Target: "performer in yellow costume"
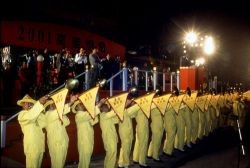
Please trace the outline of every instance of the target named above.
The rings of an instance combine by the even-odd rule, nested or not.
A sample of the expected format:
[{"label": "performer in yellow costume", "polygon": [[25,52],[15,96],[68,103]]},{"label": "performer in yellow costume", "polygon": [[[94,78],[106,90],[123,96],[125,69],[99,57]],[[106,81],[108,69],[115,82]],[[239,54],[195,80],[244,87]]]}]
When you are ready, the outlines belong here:
[{"label": "performer in yellow costume", "polygon": [[70,112],[71,108],[70,107],[74,102],[77,98],[76,96],[71,96],[70,101],[69,103],[64,105],[63,121],[60,120],[58,114],[56,107],[53,101],[51,100],[46,102],[44,106],[46,111],[45,114],[46,121],[47,141],[50,155],[51,159],[51,167],[54,168],[63,168],[64,166],[67,154],[68,146],[69,139],[65,127],[69,125],[71,123],[66,115],[66,114]]},{"label": "performer in yellow costume", "polygon": [[193,146],[191,146],[192,132],[192,112],[190,108],[188,107],[186,107],[184,115],[185,123],[186,123],[185,134],[185,138],[186,136],[185,141],[188,148],[189,146],[189,148]]},{"label": "performer in yellow costume", "polygon": [[[89,168],[89,166],[91,158],[93,152],[94,142],[94,131],[93,127],[98,121],[98,116],[95,117],[95,119],[92,119],[90,115],[86,110],[81,102],[79,101],[80,100],[76,101],[72,107],[72,112],[75,113],[76,113],[75,118],[75,120],[77,128],[77,141],[78,147],[79,159],[78,168]],[[99,112],[99,108],[96,107],[96,116]]]},{"label": "performer in yellow costume", "polygon": [[[191,146],[192,134],[192,110],[187,106],[186,105],[185,114],[184,112],[184,117],[186,125],[185,130],[185,141],[188,148],[189,146],[189,148],[193,146]],[[191,94],[191,90],[188,86],[186,92],[187,96],[189,96],[190,98]]]},{"label": "performer in yellow costume", "polygon": [[188,108],[184,102],[182,102],[177,116],[176,117],[176,121],[177,129],[175,141],[175,147],[179,150],[183,152],[184,151],[184,147],[185,143],[184,144],[185,136],[185,130],[186,124],[185,113],[187,112],[186,109]]},{"label": "performer in yellow costume", "polygon": [[23,143],[25,156],[26,156],[26,167],[29,168],[37,168],[41,167],[41,166],[43,155],[45,148],[45,137],[43,132],[42,129],[45,125],[44,116],[41,112],[44,110],[43,105],[46,101],[48,98],[47,96],[40,98],[38,102],[34,100],[28,95],[26,95],[16,103],[20,106],[22,106],[23,110],[19,113],[18,117],[18,121],[21,127],[22,131],[24,135]]},{"label": "performer in yellow costume", "polygon": [[[176,122],[176,113],[173,107],[168,103],[164,117],[164,125],[166,133],[166,137],[164,143],[163,150],[163,154],[170,157],[175,157],[173,156],[174,142],[175,138],[177,129]],[[179,95],[179,91],[178,90],[176,86],[174,92],[172,96],[177,96]]]},{"label": "performer in yellow costume", "polygon": [[146,159],[147,155],[148,146],[149,132],[148,119],[141,109],[135,114],[136,124],[136,138],[133,153],[133,159],[134,163],[139,163],[140,167],[148,167],[146,163]]},{"label": "performer in yellow costume", "polygon": [[103,104],[101,105],[100,106],[100,112],[101,110],[100,117],[100,125],[102,132],[102,137],[106,153],[104,161],[104,168],[114,168],[116,164],[117,150],[117,146],[118,140],[115,124],[118,124],[119,120],[114,111],[110,109],[110,108],[107,104]]},{"label": "performer in yellow costume", "polygon": [[201,111],[202,110],[198,108],[199,114],[199,121],[198,134],[198,138],[201,139],[202,139],[205,134],[205,126],[206,122],[205,117],[205,112]]},{"label": "performer in yellow costume", "polygon": [[213,132],[216,128],[217,124],[216,109],[212,106],[210,106],[209,111],[210,111],[211,123],[211,132]]},{"label": "performer in yellow costume", "polygon": [[194,109],[192,113],[192,133],[191,131],[192,136],[192,140],[191,140],[193,144],[197,144],[196,143],[198,137],[199,123],[199,108],[195,103]]},{"label": "performer in yellow costume", "polygon": [[[176,119],[177,123],[177,129],[176,144],[176,148],[181,151],[184,151],[184,147],[185,143],[188,147],[191,147],[191,140],[192,122],[192,113],[189,107],[183,101],[181,104],[180,109],[179,111]],[[187,98],[191,96],[191,91],[189,87],[187,87],[186,92],[184,98],[184,99]]]},{"label": "performer in yellow costume", "polygon": [[[132,119],[131,117],[139,110],[140,110],[139,106],[136,104],[132,105],[132,100],[129,100],[128,98],[126,108],[124,112],[124,117],[123,122],[119,122],[119,134],[121,141],[121,145],[119,157],[118,163],[119,167],[128,167],[130,164],[130,156],[133,139],[133,130]],[[131,107],[128,107],[129,106]]]},{"label": "performer in yellow costume", "polygon": [[205,136],[208,136],[211,131],[212,119],[211,120],[212,116],[211,118],[212,109],[212,105],[210,103],[206,103],[205,108]]},{"label": "performer in yellow costume", "polygon": [[221,122],[221,105],[217,104],[215,109],[216,115],[216,120],[217,120],[216,124],[216,128],[218,128],[220,126]]},{"label": "performer in yellow costume", "polygon": [[163,119],[162,115],[160,111],[156,106],[154,103],[152,103],[151,108],[151,118],[152,122],[151,123],[152,139],[149,146],[148,153],[148,157],[152,157],[156,162],[162,162],[162,161],[159,157],[159,153],[162,140],[164,130]]},{"label": "performer in yellow costume", "polygon": [[[241,100],[241,98],[239,94],[237,94],[237,95],[233,102],[233,115],[237,116],[239,120],[240,127],[242,128],[244,126],[246,118],[246,111],[244,111],[245,106],[243,100]],[[234,125],[235,127],[235,124]]]},{"label": "performer in yellow costume", "polygon": [[164,144],[163,151],[165,155],[169,156],[173,156],[174,142],[176,134],[177,129],[176,122],[176,114],[173,108],[169,105],[168,104],[167,111],[165,112],[164,119],[164,125],[166,133],[166,138],[164,142]]}]

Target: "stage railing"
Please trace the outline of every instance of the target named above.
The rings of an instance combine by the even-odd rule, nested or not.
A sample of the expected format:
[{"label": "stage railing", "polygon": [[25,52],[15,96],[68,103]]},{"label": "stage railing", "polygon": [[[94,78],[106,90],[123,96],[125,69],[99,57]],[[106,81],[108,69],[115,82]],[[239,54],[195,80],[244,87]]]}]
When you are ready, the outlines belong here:
[{"label": "stage railing", "polygon": [[[140,87],[140,83],[145,84],[144,88],[146,92],[150,90],[149,88],[151,88],[151,90],[156,90],[157,86],[161,86],[163,91],[166,91],[166,82],[165,78],[166,74],[163,72],[157,72],[156,70],[148,71],[144,70],[140,70],[137,68],[129,69],[125,67],[118,72],[109,79],[107,79],[107,83],[109,84],[109,96],[113,96],[115,78],[120,78],[122,86],[121,90],[123,91],[127,91],[129,87],[134,86],[134,85]],[[14,119],[14,118],[18,116],[19,113],[17,113],[6,119],[1,116],[1,148],[5,148],[6,134],[6,127],[7,123]],[[79,77],[84,76],[84,80],[79,82],[83,82],[83,86],[86,90],[90,88],[90,83],[91,77],[90,79],[91,70],[86,69],[86,71],[74,77],[78,79]],[[171,78],[170,82],[171,86],[170,90],[172,91],[173,86],[174,80],[175,79],[177,79],[177,86],[179,86],[179,80],[177,74],[174,72],[171,73]],[[47,94],[50,94],[64,87],[66,83],[64,83],[49,93]],[[159,84],[159,79],[163,79],[162,80],[161,84]],[[144,79],[144,83],[142,80],[140,79]]]}]

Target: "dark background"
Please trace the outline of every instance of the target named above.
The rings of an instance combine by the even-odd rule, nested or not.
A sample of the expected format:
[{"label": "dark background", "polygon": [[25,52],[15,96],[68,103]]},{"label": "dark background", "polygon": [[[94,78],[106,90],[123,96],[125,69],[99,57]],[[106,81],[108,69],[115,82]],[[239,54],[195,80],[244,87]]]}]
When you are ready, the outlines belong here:
[{"label": "dark background", "polygon": [[218,75],[219,79],[225,82],[244,82],[246,87],[250,87],[250,19],[248,5],[244,1],[230,2],[225,0],[219,1],[208,0],[202,1],[183,1],[179,0],[171,1],[140,1],[142,0],[126,1],[99,1],[95,0],[73,1],[68,0],[42,1],[20,1],[8,0],[1,2],[1,19],[14,20],[25,20],[50,22],[79,27],[104,36],[126,46],[128,51],[136,51],[138,57],[145,55],[151,55],[156,58],[163,59],[173,62],[178,66],[181,53],[181,43],[184,33],[191,29],[206,34],[211,34],[217,40],[217,49],[215,54],[209,58],[208,65],[213,75]]}]

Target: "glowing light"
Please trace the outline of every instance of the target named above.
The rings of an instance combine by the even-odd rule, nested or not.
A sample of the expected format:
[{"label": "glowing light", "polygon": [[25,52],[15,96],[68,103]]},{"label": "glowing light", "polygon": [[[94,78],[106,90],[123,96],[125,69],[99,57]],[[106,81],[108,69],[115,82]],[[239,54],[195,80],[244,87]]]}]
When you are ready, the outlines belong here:
[{"label": "glowing light", "polygon": [[204,58],[200,58],[196,60],[195,61],[195,65],[198,66],[206,64],[205,63],[205,59]]},{"label": "glowing light", "polygon": [[199,60],[201,65],[203,65],[205,63],[205,59],[204,58],[200,58]]},{"label": "glowing light", "polygon": [[204,42],[204,48],[203,48],[205,53],[208,55],[209,55],[213,54],[215,50],[215,46],[214,41],[212,37],[207,37]]},{"label": "glowing light", "polygon": [[194,32],[191,32],[187,33],[185,37],[185,41],[190,44],[192,44],[196,42],[197,40],[197,34]]}]

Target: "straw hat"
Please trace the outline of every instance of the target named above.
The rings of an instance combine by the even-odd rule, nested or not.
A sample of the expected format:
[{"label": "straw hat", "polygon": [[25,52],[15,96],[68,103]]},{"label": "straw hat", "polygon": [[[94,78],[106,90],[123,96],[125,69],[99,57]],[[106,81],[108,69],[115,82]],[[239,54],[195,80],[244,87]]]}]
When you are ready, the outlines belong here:
[{"label": "straw hat", "polygon": [[53,100],[49,100],[45,102],[47,103],[44,104],[44,109],[45,109],[50,105],[54,103],[54,101]]},{"label": "straw hat", "polygon": [[23,98],[17,101],[17,105],[22,106],[24,102],[25,104],[26,102],[35,104],[36,100],[32,99],[27,93]]},{"label": "straw hat", "polygon": [[77,105],[81,103],[80,100],[76,100],[78,101],[75,101],[71,108],[73,113],[76,113],[77,112],[76,109],[75,109]]}]

